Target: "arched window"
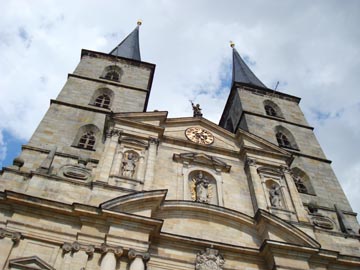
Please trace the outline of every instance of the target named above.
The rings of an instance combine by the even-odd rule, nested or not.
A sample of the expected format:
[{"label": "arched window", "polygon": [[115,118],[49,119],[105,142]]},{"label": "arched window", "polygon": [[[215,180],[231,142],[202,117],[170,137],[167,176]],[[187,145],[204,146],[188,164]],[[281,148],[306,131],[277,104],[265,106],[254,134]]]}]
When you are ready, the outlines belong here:
[{"label": "arched window", "polygon": [[264,103],[264,107],[266,115],[268,115],[274,117],[284,118],[282,113],[278,105],[272,101],[270,100],[265,100]]},{"label": "arched window", "polygon": [[119,73],[113,70],[111,71],[110,71],[105,74],[105,78],[109,80],[118,81],[119,81],[120,75],[119,77]]},{"label": "arched window", "polygon": [[268,115],[276,117],[277,115],[276,111],[275,110],[272,106],[268,105],[265,105],[265,110],[267,115]]},{"label": "arched window", "polygon": [[290,131],[285,128],[282,126],[276,126],[275,129],[275,133],[277,142],[280,147],[284,147],[292,149],[297,150],[299,149],[293,136]]},{"label": "arched window", "polygon": [[95,99],[94,105],[99,107],[108,109],[110,106],[110,97],[108,95],[104,94],[99,96]]},{"label": "arched window", "polygon": [[111,89],[107,88],[100,88],[93,92],[93,94],[91,100],[89,104],[95,106],[107,109],[110,109],[113,101],[114,99],[114,93]]},{"label": "arched window", "polygon": [[95,150],[97,146],[98,142],[98,138],[100,137],[100,131],[98,127],[92,124],[86,124],[88,125],[81,126],[77,132],[77,133],[74,139],[72,146],[75,147],[88,150]]},{"label": "arched window", "polygon": [[115,65],[111,65],[113,66],[108,66],[105,68],[101,77],[108,80],[116,81],[120,81],[121,75],[122,75],[122,71],[121,68]]},{"label": "arched window", "polygon": [[311,183],[310,179],[306,173],[300,169],[296,167],[294,168],[292,168],[292,176],[297,189],[299,193],[303,193],[308,194],[315,195],[315,193]]},{"label": "arched window", "polygon": [[282,132],[278,132],[276,135],[277,143],[278,141],[279,146],[287,147],[291,148],[291,144],[289,140]]},{"label": "arched window", "polygon": [[95,144],[96,140],[96,139],[93,132],[91,131],[89,131],[82,135],[79,141],[78,146],[79,148],[90,149],[94,149]]}]

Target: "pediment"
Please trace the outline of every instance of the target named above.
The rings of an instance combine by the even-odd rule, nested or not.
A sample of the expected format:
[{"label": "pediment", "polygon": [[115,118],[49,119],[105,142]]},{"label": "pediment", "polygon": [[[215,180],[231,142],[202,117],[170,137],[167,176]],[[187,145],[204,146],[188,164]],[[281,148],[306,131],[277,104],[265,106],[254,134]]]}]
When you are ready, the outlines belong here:
[{"label": "pediment", "polygon": [[189,153],[174,154],[173,156],[173,160],[184,163],[200,165],[201,166],[205,166],[218,170],[226,172],[230,172],[231,166],[226,163],[219,158],[207,154],[201,153],[187,152]]},{"label": "pediment", "polygon": [[10,269],[23,269],[30,270],[28,269],[41,270],[55,270],[55,268],[54,268],[47,263],[40,259],[40,258],[36,256],[32,256],[30,257],[18,258],[10,260],[9,263]]},{"label": "pediment", "polygon": [[167,190],[154,190],[150,191],[136,192],[123,196],[117,197],[108,201],[101,203],[99,208],[109,210],[116,212],[121,212],[125,213],[134,214],[147,217],[152,217],[154,212],[159,208],[161,204],[164,200],[167,192]]},{"label": "pediment", "polygon": [[[234,152],[239,150],[239,148],[234,134],[220,127],[216,124],[204,118],[192,117],[186,117],[182,118],[171,118],[166,120],[164,133],[164,137],[170,141],[175,140],[183,142],[187,146],[192,148],[196,148],[199,146],[205,147],[208,149],[214,148],[221,149]],[[192,141],[187,138],[185,134],[188,128],[200,128],[205,130],[211,133],[215,140],[210,144],[200,144]]]},{"label": "pediment", "polygon": [[162,232],[178,235],[188,238],[201,240],[202,239],[210,241],[217,242],[227,245],[232,245],[259,249],[264,242],[269,240],[306,247],[316,248],[320,247],[319,243],[300,229],[268,212],[261,210],[253,218],[243,213],[213,205],[187,201],[165,201],[159,211],[156,212],[155,218],[163,220]]}]

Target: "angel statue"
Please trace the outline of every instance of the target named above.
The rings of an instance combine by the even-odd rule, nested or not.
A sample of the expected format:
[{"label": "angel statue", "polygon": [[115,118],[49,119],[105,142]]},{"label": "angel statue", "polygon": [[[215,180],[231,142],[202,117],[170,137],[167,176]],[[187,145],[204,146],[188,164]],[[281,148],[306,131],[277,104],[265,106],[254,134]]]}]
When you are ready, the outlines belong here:
[{"label": "angel statue", "polygon": [[209,203],[211,190],[211,185],[209,184],[209,180],[205,177],[201,171],[192,179],[192,186],[191,188],[192,192],[192,196],[195,201],[205,203]]}]

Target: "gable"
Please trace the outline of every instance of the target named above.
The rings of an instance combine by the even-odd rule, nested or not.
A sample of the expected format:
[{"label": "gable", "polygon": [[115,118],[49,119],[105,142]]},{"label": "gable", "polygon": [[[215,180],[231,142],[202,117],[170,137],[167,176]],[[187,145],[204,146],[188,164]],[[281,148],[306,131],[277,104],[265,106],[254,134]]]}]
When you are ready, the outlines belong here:
[{"label": "gable", "polygon": [[36,256],[32,256],[30,257],[25,257],[21,258],[13,259],[9,261],[9,265],[10,269],[24,269],[28,270],[32,269],[37,270],[55,270],[55,268],[54,268]]}]

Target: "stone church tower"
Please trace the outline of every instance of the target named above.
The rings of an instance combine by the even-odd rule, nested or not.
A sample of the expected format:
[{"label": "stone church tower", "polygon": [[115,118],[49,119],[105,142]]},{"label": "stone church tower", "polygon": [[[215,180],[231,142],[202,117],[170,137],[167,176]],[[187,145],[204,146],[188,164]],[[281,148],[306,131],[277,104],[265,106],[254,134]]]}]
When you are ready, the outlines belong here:
[{"label": "stone church tower", "polygon": [[22,146],[22,152],[13,165],[2,169],[0,179],[0,269],[115,270],[167,270],[256,270],[360,269],[359,224],[319,144],[299,107],[300,98],[269,89],[255,76],[233,47],[233,83],[219,126],[202,117],[200,106],[194,105],[194,117],[168,118],[166,111],[146,111],[156,65],[141,60],[139,45],[139,25],[117,47],[109,53],[82,50],[80,63],[68,78],[58,97],[54,100],[29,142]]}]

